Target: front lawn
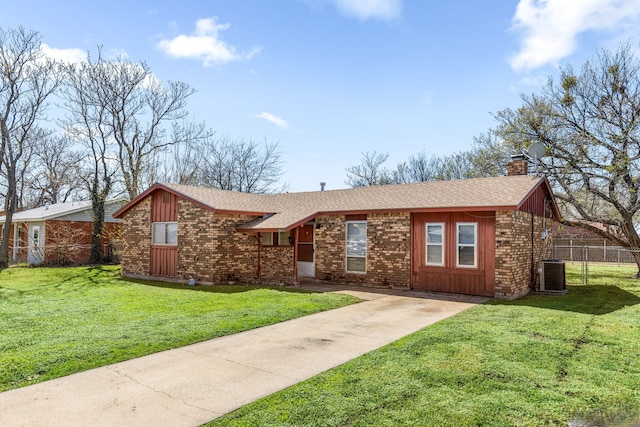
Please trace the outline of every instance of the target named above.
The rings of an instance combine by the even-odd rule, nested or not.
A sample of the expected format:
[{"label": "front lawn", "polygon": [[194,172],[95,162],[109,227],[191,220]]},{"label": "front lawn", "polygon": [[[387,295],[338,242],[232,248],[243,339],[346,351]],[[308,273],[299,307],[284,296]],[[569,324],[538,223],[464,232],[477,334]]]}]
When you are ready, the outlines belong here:
[{"label": "front lawn", "polygon": [[129,281],[121,278],[119,267],[80,267],[76,268],[11,268],[0,271],[0,392],[11,389],[171,348],[267,325],[356,302],[357,298],[338,294],[297,292],[283,288],[267,288],[236,285],[228,286],[190,286],[155,282]]},{"label": "front lawn", "polygon": [[473,308],[299,384],[246,406],[233,413],[212,422],[207,426],[250,425],[304,426],[503,426],[572,425],[640,425],[640,281],[628,278],[636,272],[633,268],[597,266],[592,264],[590,268],[590,284],[580,285],[580,265],[568,266],[569,292],[566,296],[529,296],[515,302],[495,301]]}]

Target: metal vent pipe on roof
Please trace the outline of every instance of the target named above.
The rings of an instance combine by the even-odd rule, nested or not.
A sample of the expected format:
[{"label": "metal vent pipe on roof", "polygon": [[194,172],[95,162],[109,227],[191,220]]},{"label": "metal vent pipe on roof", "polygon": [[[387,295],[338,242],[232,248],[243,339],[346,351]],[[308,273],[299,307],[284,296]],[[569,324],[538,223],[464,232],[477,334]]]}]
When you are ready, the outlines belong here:
[{"label": "metal vent pipe on roof", "polygon": [[320,182],[320,187],[321,191],[324,191],[325,189],[326,183],[324,182]]}]

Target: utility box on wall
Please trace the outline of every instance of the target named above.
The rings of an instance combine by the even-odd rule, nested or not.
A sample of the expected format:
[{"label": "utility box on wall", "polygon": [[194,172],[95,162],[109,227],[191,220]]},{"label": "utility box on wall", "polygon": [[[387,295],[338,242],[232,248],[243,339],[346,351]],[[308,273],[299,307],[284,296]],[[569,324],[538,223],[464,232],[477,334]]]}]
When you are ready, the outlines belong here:
[{"label": "utility box on wall", "polygon": [[565,262],[560,260],[542,260],[539,265],[540,279],[540,291],[545,292],[566,292]]}]

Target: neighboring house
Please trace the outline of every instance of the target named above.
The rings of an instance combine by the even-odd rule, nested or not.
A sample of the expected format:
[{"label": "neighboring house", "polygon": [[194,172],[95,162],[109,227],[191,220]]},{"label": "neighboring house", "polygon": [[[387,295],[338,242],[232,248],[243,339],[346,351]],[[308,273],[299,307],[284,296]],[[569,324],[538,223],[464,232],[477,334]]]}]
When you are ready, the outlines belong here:
[{"label": "neighboring house", "polygon": [[[85,263],[89,260],[91,247],[92,223],[91,201],[72,202],[53,204],[15,213],[12,219],[12,227],[10,233],[10,259],[14,262],[27,262],[31,264],[76,264]],[[102,237],[105,258],[109,258],[109,241],[121,238],[122,220],[113,217],[112,213],[123,206],[124,200],[107,201],[105,216],[105,225]],[[4,226],[6,217],[0,216],[0,226]]]},{"label": "neighboring house", "polygon": [[536,282],[538,261],[547,256],[551,248],[544,232],[559,215],[546,177],[515,176],[366,187],[340,190],[260,195],[173,184],[155,184],[113,215],[124,220],[124,239],[121,259],[124,275],[130,277],[154,277],[184,281],[192,278],[201,283],[218,283],[232,281],[291,284],[309,278],[333,282],[512,298],[527,294]]}]

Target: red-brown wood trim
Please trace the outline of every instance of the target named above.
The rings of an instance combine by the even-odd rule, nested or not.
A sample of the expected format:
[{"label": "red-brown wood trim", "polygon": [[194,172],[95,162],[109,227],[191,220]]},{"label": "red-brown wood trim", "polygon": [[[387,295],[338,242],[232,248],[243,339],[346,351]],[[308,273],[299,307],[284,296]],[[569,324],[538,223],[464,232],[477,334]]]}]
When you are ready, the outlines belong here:
[{"label": "red-brown wood trim", "polygon": [[270,233],[284,231],[288,231],[290,230],[285,230],[274,228],[248,228],[236,227],[235,231],[237,232],[246,233]]},{"label": "red-brown wood trim", "polygon": [[261,212],[246,211],[228,210],[216,209],[206,205],[204,205],[193,200],[189,200],[200,205],[216,213],[225,214],[239,214],[253,216],[261,216],[267,213],[271,213],[272,212],[260,211]]},{"label": "red-brown wood trim", "polygon": [[511,211],[517,210],[517,205],[505,205],[503,206],[482,206],[460,207],[449,207],[427,208],[401,208],[393,209],[363,210],[341,211],[324,211],[318,212],[317,216],[324,215],[344,215],[392,213],[430,213],[467,212],[502,211],[500,210]]},{"label": "red-brown wood trim", "polygon": [[367,215],[366,213],[364,214],[346,214],[345,216],[345,220],[348,221],[366,221],[367,219]]},{"label": "red-brown wood trim", "polygon": [[562,217],[558,207],[553,196],[553,192],[551,191],[551,187],[545,175],[540,180],[538,184],[534,186],[520,202],[515,208],[509,210],[521,210],[522,207],[527,201],[537,190],[540,186],[544,186],[544,190],[546,195],[550,198],[553,215],[553,219],[559,221]]}]

